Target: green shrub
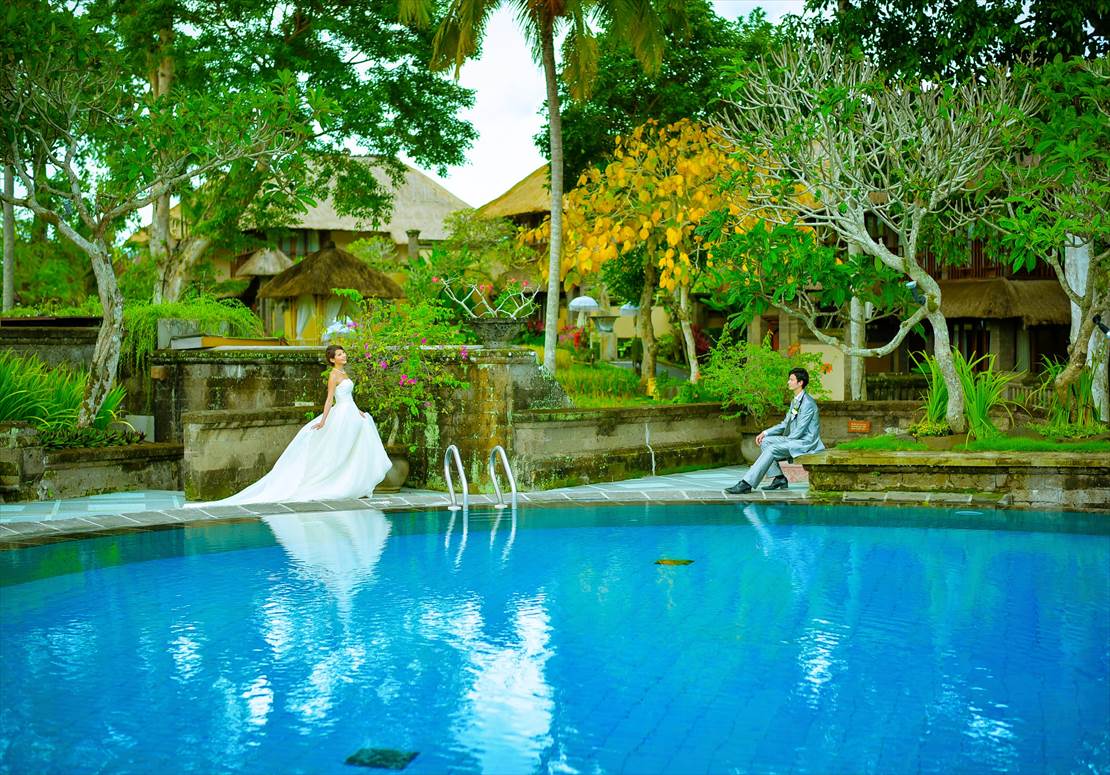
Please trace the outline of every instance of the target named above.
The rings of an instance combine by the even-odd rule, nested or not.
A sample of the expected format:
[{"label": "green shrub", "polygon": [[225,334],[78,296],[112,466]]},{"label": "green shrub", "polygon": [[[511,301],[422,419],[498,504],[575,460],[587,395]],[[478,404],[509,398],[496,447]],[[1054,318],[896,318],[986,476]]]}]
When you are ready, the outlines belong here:
[{"label": "green shrub", "polygon": [[[582,400],[589,400],[595,405],[611,405],[623,399],[647,399],[640,391],[639,376],[636,372],[601,362],[590,365],[572,363],[564,367],[557,364],[556,379],[577,406],[585,406]],[[607,404],[597,404],[601,400]]]},{"label": "green shrub", "polygon": [[923,419],[910,425],[907,430],[913,437],[937,437],[950,435],[951,431],[948,425],[947,421],[933,422],[927,419]]},{"label": "green shrub", "polygon": [[1030,423],[1029,427],[1044,438],[1057,440],[1082,439],[1101,435],[1107,433],[1108,429],[1106,425],[1095,421],[1086,423],[1070,422],[1057,415],[1042,423]]},{"label": "green shrub", "polygon": [[[41,429],[74,427],[83,398],[88,374],[65,366],[50,368],[33,356],[20,356],[10,352],[0,353],[0,422],[25,421]],[[108,394],[93,424],[97,428],[104,429],[114,419],[125,394],[123,387],[117,385]]]},{"label": "green shrub", "polygon": [[828,396],[820,381],[823,364],[820,354],[799,352],[785,355],[771,348],[769,337],[757,346],[743,340],[737,343],[722,338],[710,352],[708,360],[703,369],[701,383],[707,395],[720,402],[727,409],[735,410],[731,416],[747,415],[759,418],[773,411],[786,409],[790,399],[786,385],[790,369],[797,367],[806,368],[812,378],[807,390],[815,399]]},{"label": "green shrub", "polygon": [[[456,377],[449,364],[468,358],[468,347],[462,343],[462,332],[452,324],[447,310],[426,300],[397,302],[361,298],[354,290],[340,289],[336,293],[358,303],[361,311],[347,330],[336,335],[332,342],[344,347],[348,355],[347,373],[354,382],[354,389],[360,407],[374,416],[379,426],[391,425],[386,443],[404,442],[412,452],[424,443],[431,443],[430,434],[435,433],[437,413],[452,410],[443,402],[467,385]],[[458,345],[457,349],[435,348],[431,345]]]}]

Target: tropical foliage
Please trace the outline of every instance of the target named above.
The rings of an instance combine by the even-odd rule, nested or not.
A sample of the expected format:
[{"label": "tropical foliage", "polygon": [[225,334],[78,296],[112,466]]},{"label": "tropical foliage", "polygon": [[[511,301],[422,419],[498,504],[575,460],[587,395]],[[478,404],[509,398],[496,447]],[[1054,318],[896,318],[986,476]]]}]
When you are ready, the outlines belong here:
[{"label": "tropical foliage", "polygon": [[427,302],[393,302],[360,299],[350,291],[342,291],[360,305],[360,312],[349,329],[333,339],[333,343],[342,345],[348,354],[347,372],[354,382],[356,401],[363,410],[368,411],[382,428],[388,444],[402,443],[413,449],[422,446],[435,446],[435,439],[429,437],[437,427],[436,419],[439,414],[450,410],[453,393],[466,386],[452,367],[469,357],[462,335],[444,308]]},{"label": "tropical foliage", "polygon": [[[27,422],[41,429],[64,429],[76,427],[88,374],[65,366],[51,368],[33,356],[21,356],[10,351],[0,352],[0,422]],[[109,393],[91,427],[103,430],[113,421],[125,395],[124,389],[117,385]]]},{"label": "tropical foliage", "polygon": [[[603,271],[606,264],[622,256],[631,276],[635,274],[634,260],[638,259],[643,280],[639,308],[650,309],[658,289],[677,299],[678,317],[689,346],[686,351],[693,353],[689,293],[707,257],[707,245],[696,229],[707,216],[720,209],[740,210],[721,195],[718,180],[737,171],[739,163],[729,155],[731,149],[715,129],[684,119],[664,127],[652,120],[617,138],[609,163],[585,171],[566,201],[566,247],[561,268],[567,283],[578,283]],[[645,385],[655,372],[656,344],[649,314],[640,318],[640,335],[645,347],[640,385]],[[546,239],[551,228],[550,220],[527,236],[532,240]],[[697,378],[696,360],[691,360],[692,380]]]},{"label": "tropical foliage", "polygon": [[787,408],[791,396],[786,386],[790,370],[799,367],[806,368],[812,378],[806,391],[815,398],[822,398],[828,395],[819,379],[825,367],[819,354],[802,352],[796,349],[788,353],[782,353],[772,348],[769,338],[758,344],[753,344],[744,339],[736,341],[723,337],[711,351],[704,369],[700,386],[727,409],[732,411],[731,417],[743,415],[759,417]]},{"label": "tropical foliage", "polygon": [[[599,27],[627,41],[636,57],[647,71],[654,72],[660,64],[664,43],[656,6],[650,2],[627,3],[620,0],[585,0],[569,3],[546,0],[451,0],[445,17],[436,30],[431,64],[434,69],[454,68],[457,75],[464,61],[478,52],[489,16],[496,7],[503,5],[513,8],[543,66],[546,86],[550,147],[551,228],[547,269],[547,309],[545,322],[544,365],[552,375],[556,372],[556,345],[563,229],[561,221],[564,186],[564,159],[555,47],[557,29],[566,31],[563,47],[563,74],[574,94],[582,98],[590,92],[597,72],[598,45],[595,30]],[[400,0],[398,6],[401,20],[422,27],[429,27],[438,4],[433,0]],[[683,4],[669,3],[666,8],[677,21],[683,18]]]},{"label": "tropical foliage", "polygon": [[258,337],[262,335],[262,321],[237,299],[217,299],[210,296],[186,297],[180,302],[168,302],[159,304],[139,303],[127,304],[124,309],[124,332],[121,348],[121,365],[134,373],[141,373],[146,371],[151,353],[156,349],[158,321],[164,319],[176,319],[194,321],[201,332],[207,334],[224,333],[232,337]]}]

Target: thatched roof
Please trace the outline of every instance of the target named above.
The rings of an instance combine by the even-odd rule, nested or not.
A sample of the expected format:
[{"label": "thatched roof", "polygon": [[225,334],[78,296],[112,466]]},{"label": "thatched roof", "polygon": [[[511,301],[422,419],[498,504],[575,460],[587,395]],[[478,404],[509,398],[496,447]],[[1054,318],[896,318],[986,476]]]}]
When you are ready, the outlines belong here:
[{"label": "thatched roof", "polygon": [[948,318],[1000,319],[1021,318],[1025,325],[1068,324],[1071,316],[1070,305],[1066,295],[1058,282],[1051,280],[1021,280],[1015,281],[1003,278],[985,280],[960,280],[938,281],[941,291],[941,311]]},{"label": "thatched roof", "polygon": [[545,164],[514,185],[502,195],[479,208],[481,214],[490,217],[508,217],[516,215],[536,213],[550,213],[549,165]]},{"label": "thatched roof", "polygon": [[293,266],[293,261],[280,250],[272,247],[256,250],[234,274],[235,277],[263,276],[272,276],[277,275]]},{"label": "thatched roof", "polygon": [[444,222],[448,215],[456,211],[471,208],[468,204],[448,191],[423,173],[411,167],[406,167],[404,177],[398,185],[394,186],[388,174],[369,156],[359,160],[369,165],[374,175],[383,188],[392,192],[392,214],[386,223],[374,223],[351,216],[337,214],[331,197],[319,202],[304,213],[296,216],[293,222],[285,225],[289,228],[340,231],[364,231],[387,232],[394,243],[403,244],[408,242],[407,230],[420,230],[420,239],[438,241],[446,239],[448,235]]},{"label": "thatched roof", "polygon": [[368,298],[400,298],[404,296],[401,287],[386,275],[373,269],[353,255],[330,244],[324,248],[308,255],[302,260],[264,284],[259,291],[259,298],[288,298],[306,294],[321,296],[330,296],[333,288],[353,288]]}]

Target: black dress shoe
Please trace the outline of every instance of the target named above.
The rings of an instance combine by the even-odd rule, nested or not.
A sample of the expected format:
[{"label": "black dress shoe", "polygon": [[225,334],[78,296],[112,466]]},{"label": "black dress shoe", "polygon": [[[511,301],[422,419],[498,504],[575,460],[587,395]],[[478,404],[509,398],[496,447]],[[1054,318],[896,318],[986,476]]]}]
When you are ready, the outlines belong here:
[{"label": "black dress shoe", "polygon": [[787,478],[784,476],[776,476],[769,485],[761,488],[766,491],[784,489],[788,488],[789,483]]},{"label": "black dress shoe", "polygon": [[737,495],[742,494],[746,494],[752,492],[752,486],[742,479],[738,483],[728,488],[724,489],[724,493]]}]

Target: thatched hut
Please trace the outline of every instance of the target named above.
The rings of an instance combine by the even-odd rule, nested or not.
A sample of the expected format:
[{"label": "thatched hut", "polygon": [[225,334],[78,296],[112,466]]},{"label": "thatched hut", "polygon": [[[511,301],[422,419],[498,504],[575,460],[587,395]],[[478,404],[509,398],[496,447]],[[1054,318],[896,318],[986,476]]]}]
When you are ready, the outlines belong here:
[{"label": "thatched hut", "polygon": [[549,178],[549,165],[545,164],[515,184],[503,194],[479,208],[479,213],[486,217],[507,218],[519,226],[535,229],[550,212],[551,196]]},{"label": "thatched hut", "polygon": [[986,279],[939,280],[938,284],[941,290],[941,309],[948,321],[953,346],[965,353],[993,353],[998,355],[998,368],[1023,370],[1036,369],[1045,356],[1058,357],[1065,355],[1071,316],[1070,303],[1058,281],[1042,279],[1015,280],[1003,277]]},{"label": "thatched hut", "polygon": [[328,243],[324,248],[308,255],[301,261],[271,279],[259,291],[259,299],[276,301],[270,318],[266,322],[271,331],[280,331],[292,344],[318,344],[324,330],[337,319],[357,313],[350,302],[334,295],[333,288],[352,288],[366,298],[395,299],[404,297],[401,287],[386,275],[373,269],[353,255]]}]

